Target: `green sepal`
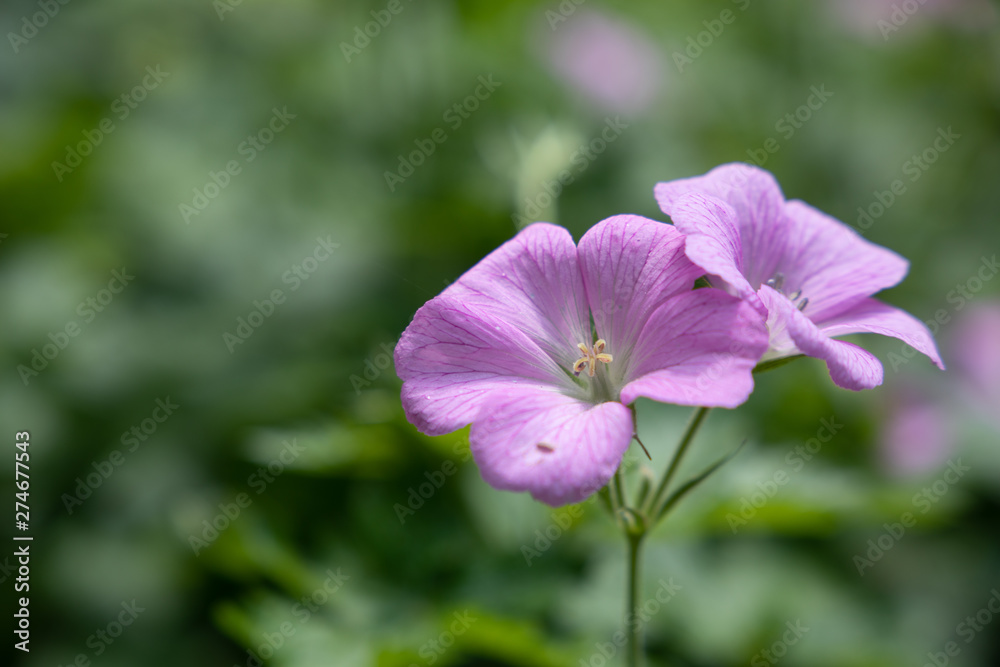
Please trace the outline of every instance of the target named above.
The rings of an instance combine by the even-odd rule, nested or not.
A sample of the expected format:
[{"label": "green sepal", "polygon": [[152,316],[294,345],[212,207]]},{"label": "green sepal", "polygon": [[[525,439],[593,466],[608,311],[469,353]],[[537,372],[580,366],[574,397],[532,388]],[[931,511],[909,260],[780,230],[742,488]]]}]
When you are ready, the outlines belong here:
[{"label": "green sepal", "polygon": [[788,357],[779,358],[760,363],[757,364],[753,370],[753,374],[758,374],[773,370],[794,361],[805,357],[806,355],[799,354]]}]

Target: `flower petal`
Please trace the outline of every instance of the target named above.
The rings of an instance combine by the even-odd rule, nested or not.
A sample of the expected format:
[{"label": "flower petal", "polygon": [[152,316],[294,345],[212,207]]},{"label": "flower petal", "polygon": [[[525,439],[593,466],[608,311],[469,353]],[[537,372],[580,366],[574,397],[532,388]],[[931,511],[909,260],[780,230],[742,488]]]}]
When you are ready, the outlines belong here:
[{"label": "flower petal", "polygon": [[924,324],[906,312],[874,299],[868,298],[834,318],[818,323],[819,330],[830,337],[858,333],[874,333],[899,339],[931,359],[939,368],[945,369],[931,333]]},{"label": "flower petal", "polygon": [[697,193],[691,193],[682,196],[674,202],[671,217],[676,227],[685,237],[685,249],[687,257],[698,266],[717,278],[713,283],[748,301],[762,313],[766,313],[754,289],[743,274],[742,240],[737,225],[735,210],[721,199]]},{"label": "flower petal", "polygon": [[717,167],[702,176],[660,183],[655,186],[654,194],[662,210],[673,218],[676,205],[685,194],[697,193],[713,196],[726,202],[735,212],[735,223],[742,241],[743,272],[750,284],[756,286],[771,278],[785,253],[785,240],[787,233],[782,216],[784,197],[774,177],[767,171],[745,163],[732,163]]},{"label": "flower petal", "polygon": [[748,303],[716,289],[707,288],[680,295],[663,304],[651,317],[639,337],[636,349],[627,372],[629,378],[635,378],[622,389],[621,400],[627,405],[640,396],[675,404],[734,408],[745,401],[753,389],[752,370],[767,348],[768,336],[762,315]]},{"label": "flower petal", "polygon": [[691,263],[684,254],[684,237],[669,225],[638,216],[620,215],[602,221],[589,230],[579,241],[579,255],[583,278],[598,336],[607,342],[607,352],[615,356],[615,363],[619,364],[630,351],[640,331],[654,310],[673,295],[690,291],[703,270]]},{"label": "flower petal", "polygon": [[569,367],[579,355],[576,345],[581,342],[591,342],[590,319],[574,242],[567,229],[546,223],[536,223],[528,226],[465,273],[442,293],[494,315],[522,331],[562,365]]},{"label": "flower petal", "polygon": [[758,293],[769,312],[768,324],[772,329],[772,335],[787,336],[796,349],[781,349],[784,355],[793,354],[797,350],[805,354],[825,361],[834,383],[843,388],[854,390],[869,389],[881,384],[883,379],[883,367],[875,356],[854,344],[833,339],[824,333],[787,298],[766,285],[761,287]]},{"label": "flower petal", "polygon": [[519,387],[499,390],[490,395],[470,431],[471,451],[485,481],[498,490],[527,491],[536,499],[553,506],[579,502],[602,488],[612,477],[631,442],[634,426],[631,411],[621,403],[609,402],[593,405],[544,387]]},{"label": "flower petal", "polygon": [[420,431],[429,435],[439,435],[453,431],[470,423],[478,412],[485,395],[495,389],[532,381],[573,388],[573,384],[563,370],[519,327],[481,308],[447,296],[439,296],[424,305],[404,332],[395,350],[396,372],[403,381],[402,402],[407,417]]},{"label": "flower petal", "polygon": [[896,253],[866,240],[845,224],[800,201],[794,200],[786,203],[785,214],[790,235],[786,257],[781,266],[786,278],[784,291],[787,295],[801,289],[803,298],[808,298],[807,315],[815,322],[820,322],[840,314],[855,304],[883,289],[896,285],[905,277],[909,263]]}]

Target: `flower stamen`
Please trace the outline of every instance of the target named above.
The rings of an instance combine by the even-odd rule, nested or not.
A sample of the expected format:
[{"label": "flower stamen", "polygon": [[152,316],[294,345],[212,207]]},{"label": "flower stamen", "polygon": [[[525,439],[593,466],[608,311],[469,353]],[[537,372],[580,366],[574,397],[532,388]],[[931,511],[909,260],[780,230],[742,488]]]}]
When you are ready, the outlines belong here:
[{"label": "flower stamen", "polygon": [[610,363],[613,361],[613,356],[603,352],[606,346],[606,341],[599,339],[594,344],[592,348],[588,348],[584,343],[578,343],[577,347],[583,355],[581,358],[574,362],[573,369],[573,373],[578,376],[584,369],[587,369],[589,377],[595,377],[597,362]]},{"label": "flower stamen", "polygon": [[781,292],[784,283],[785,277],[783,273],[777,272],[774,277],[767,280],[765,284],[770,287],[780,292]]},{"label": "flower stamen", "polygon": [[[774,276],[766,281],[765,284],[784,295],[785,293],[783,289],[785,278],[783,272],[776,272]],[[794,304],[799,311],[803,311],[807,306],[809,302],[809,298],[802,298],[802,289],[799,289],[790,295],[786,295],[789,300]]]}]

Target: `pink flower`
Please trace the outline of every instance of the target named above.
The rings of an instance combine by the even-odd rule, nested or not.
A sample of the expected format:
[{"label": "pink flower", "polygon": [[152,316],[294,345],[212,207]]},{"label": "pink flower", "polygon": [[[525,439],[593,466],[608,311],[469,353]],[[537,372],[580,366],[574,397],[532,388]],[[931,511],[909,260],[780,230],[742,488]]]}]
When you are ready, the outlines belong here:
[{"label": "pink flower", "polygon": [[921,387],[914,377],[912,385],[899,388],[891,398],[890,409],[883,426],[879,442],[882,464],[890,473],[902,477],[920,475],[936,469],[945,462],[954,447],[955,437],[951,416],[944,405]]},{"label": "pink flower", "polygon": [[566,229],[544,223],[532,224],[484,259],[417,312],[395,349],[395,364],[403,383],[402,400],[407,419],[428,436],[444,434],[471,424],[470,448],[485,480],[497,489],[530,492],[534,498],[555,506],[580,501],[606,484],[615,472],[635,433],[630,404],[640,397],[677,404],[732,408],[744,402],[753,388],[751,371],[768,343],[762,318],[749,305],[717,289],[691,290],[701,271],[684,256],[684,238],[671,226],[627,214],[605,220],[588,231],[576,246]]},{"label": "pink flower", "polygon": [[978,303],[962,314],[956,325],[956,331],[949,347],[956,360],[962,382],[962,399],[986,415],[1000,429],[1000,301]]},{"label": "pink flower", "polygon": [[660,206],[686,238],[686,255],[709,274],[711,282],[748,301],[766,317],[771,339],[763,361],[800,354],[824,359],[836,385],[856,391],[881,385],[884,368],[874,355],[853,344],[833,337],[866,332],[896,337],[929,357],[938,367],[943,367],[931,334],[921,322],[905,312],[869,297],[881,290],[898,284],[908,272],[908,262],[897,254],[861,238],[850,227],[800,201],[786,201],[771,173],[748,164],[736,163],[718,167],[702,176],[657,184],[654,192]]},{"label": "pink flower", "polygon": [[546,34],[545,45],[550,66],[560,77],[596,105],[618,113],[637,114],[649,107],[659,92],[662,76],[661,54],[657,47],[631,26],[617,22],[601,14],[581,10],[565,23],[556,25],[557,29],[554,35]]}]

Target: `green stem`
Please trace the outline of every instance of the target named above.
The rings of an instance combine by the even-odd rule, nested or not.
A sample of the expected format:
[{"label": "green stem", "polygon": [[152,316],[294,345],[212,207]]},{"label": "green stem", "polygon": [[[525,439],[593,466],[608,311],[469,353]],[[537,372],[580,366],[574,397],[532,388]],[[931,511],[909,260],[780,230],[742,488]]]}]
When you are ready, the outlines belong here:
[{"label": "green stem", "polygon": [[645,514],[654,520],[659,514],[661,506],[665,501],[669,485],[677,471],[684,455],[698,430],[711,408],[699,407],[693,415],[679,444],[668,468],[655,493],[650,496],[645,508]]},{"label": "green stem", "polygon": [[[626,619],[639,607],[640,551],[643,541],[644,533],[628,535],[628,579]],[[642,624],[634,622],[630,624],[626,655],[626,667],[640,667],[642,663]]]},{"label": "green stem", "polygon": [[[625,534],[628,545],[628,568],[625,619],[629,618],[639,606],[640,576],[640,554],[645,535],[655,523],[662,505],[666,502],[667,492],[685,453],[710,408],[700,407],[693,415],[669,466],[655,493],[648,493],[645,498],[640,498],[641,507],[637,509],[629,508],[623,490],[624,482],[620,468],[609,483],[608,494],[615,509],[615,515]],[[642,624],[633,622],[629,625],[625,667],[641,667],[644,661],[642,642]],[[633,406],[633,420],[635,415]]]}]

